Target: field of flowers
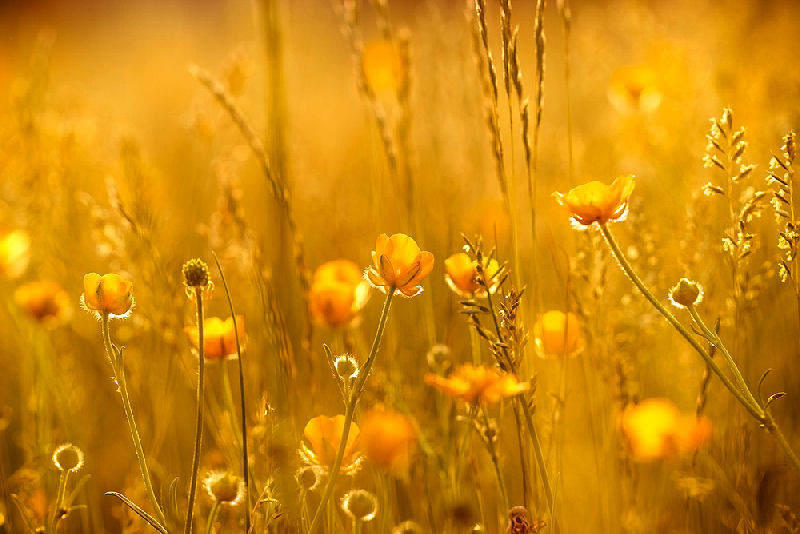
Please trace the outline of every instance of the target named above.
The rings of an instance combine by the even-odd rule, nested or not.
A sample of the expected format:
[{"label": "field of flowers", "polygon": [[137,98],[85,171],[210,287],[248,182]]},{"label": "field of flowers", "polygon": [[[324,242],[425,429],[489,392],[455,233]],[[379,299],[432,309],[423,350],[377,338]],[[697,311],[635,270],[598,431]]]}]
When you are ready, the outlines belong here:
[{"label": "field of flowers", "polygon": [[232,0],[35,0],[0,3],[0,403],[0,534],[23,533],[563,533],[800,533],[800,193],[794,198],[800,100],[800,5],[774,0]]}]

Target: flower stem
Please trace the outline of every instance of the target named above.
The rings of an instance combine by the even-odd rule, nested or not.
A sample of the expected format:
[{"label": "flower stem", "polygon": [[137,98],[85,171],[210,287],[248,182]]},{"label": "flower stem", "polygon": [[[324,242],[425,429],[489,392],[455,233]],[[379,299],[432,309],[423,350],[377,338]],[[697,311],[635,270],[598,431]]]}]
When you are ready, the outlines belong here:
[{"label": "flower stem", "polygon": [[[245,392],[245,387],[242,354],[238,328],[236,316],[226,279],[216,253],[211,251],[219,271],[228,302],[232,319],[237,352],[240,392],[242,438],[243,480],[245,492],[245,519],[246,533],[249,533],[251,524],[250,500],[249,479],[249,466],[247,436]],[[230,387],[227,378],[227,368],[223,360],[226,371],[225,384],[229,396],[230,394]]]},{"label": "flower stem", "polygon": [[206,527],[205,534],[212,534],[214,525],[218,516],[220,505],[218,500],[214,499],[211,509],[209,513]]},{"label": "flower stem", "polygon": [[480,411],[482,415],[483,423],[486,433],[483,440],[485,444],[494,468],[497,479],[500,496],[500,508],[501,512],[505,512],[509,506],[507,492],[504,480],[497,455],[494,436],[489,433],[490,423],[485,409],[483,406]]},{"label": "flower stem", "polygon": [[634,271],[605,224],[599,224],[600,228],[609,247],[623,270],[633,283],[647,299],[692,346],[703,358],[707,364],[739,402],[767,431],[774,435],[779,445],[786,455],[793,467],[800,472],[800,459],[791,447],[769,411],[760,405],[750,391],[729,352],[717,335],[710,331],[697,314],[693,307],[689,308],[690,313],[700,327],[705,337],[722,352],[736,380],[736,384],[724,372],[686,328],[652,293]]},{"label": "flower stem", "polygon": [[319,504],[307,534],[314,534],[320,525],[323,509],[332,495],[344,455],[350,428],[358,401],[377,355],[387,320],[392,299],[394,292],[394,288],[390,288],[387,292],[376,332],[368,358],[360,370],[356,379],[350,390],[350,396],[347,404],[341,438],[337,455],[328,475],[328,479]]},{"label": "flower stem", "polygon": [[203,287],[195,287],[195,298],[197,305],[198,335],[198,375],[197,398],[197,410],[195,444],[193,456],[192,470],[188,502],[187,518],[184,530],[185,534],[191,533],[193,526],[193,512],[199,467],[200,456],[202,437],[204,408],[204,354],[203,291]]},{"label": "flower stem", "polygon": [[133,442],[137,459],[147,494],[158,520],[162,527],[167,531],[165,516],[156,498],[137,426],[128,394],[124,370],[124,363],[121,351],[115,352],[110,336],[109,325],[109,312],[104,312],[102,316],[102,333],[106,354],[111,365],[121,398],[124,410]]}]

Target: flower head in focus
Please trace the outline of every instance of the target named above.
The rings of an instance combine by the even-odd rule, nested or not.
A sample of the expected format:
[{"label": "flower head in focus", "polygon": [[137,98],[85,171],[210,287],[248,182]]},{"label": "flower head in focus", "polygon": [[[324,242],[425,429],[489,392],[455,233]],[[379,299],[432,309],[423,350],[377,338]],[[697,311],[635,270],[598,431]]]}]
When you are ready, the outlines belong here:
[{"label": "flower head in focus", "polygon": [[[334,417],[329,417],[321,415],[309,420],[304,429],[304,436],[309,444],[301,444],[300,454],[304,461],[311,465],[316,465],[324,469],[329,469],[335,461],[342,438],[344,428],[345,416],[340,414]],[[360,429],[356,424],[352,422],[346,441],[344,455],[342,461],[342,471],[351,473],[355,472],[360,465],[362,459],[359,451]]]},{"label": "flower head in focus", "polygon": [[[236,328],[234,328],[234,319],[230,317],[224,321],[217,317],[210,317],[203,320],[203,346],[204,358],[208,360],[218,360],[237,356],[236,335],[238,330],[239,343],[243,346],[246,338],[243,315],[236,315]],[[189,337],[195,348],[199,348],[199,330],[197,326],[191,325],[184,327],[184,331]]]},{"label": "flower head in focus", "polygon": [[84,276],[84,292],[81,297],[81,304],[86,310],[94,312],[100,318],[107,313],[110,318],[124,318],[128,316],[135,303],[132,293],[132,283],[118,274],[108,274],[100,275],[96,273],[89,273]]},{"label": "flower head in focus", "polygon": [[513,375],[504,373],[493,367],[466,364],[459,367],[447,378],[431,374],[425,375],[425,383],[435,387],[447,395],[455,399],[462,400],[470,404],[489,403],[495,403],[506,397],[511,397],[528,390],[530,386],[528,382],[518,382]]},{"label": "flower head in focus", "polygon": [[581,324],[577,316],[570,312],[566,314],[558,310],[551,310],[540,316],[534,325],[533,330],[538,354],[543,357],[563,357],[575,355],[584,347],[584,341]]},{"label": "flower head in focus", "polygon": [[557,202],[563,206],[570,212],[574,223],[583,226],[588,226],[594,223],[604,224],[610,221],[623,220],[626,214],[630,197],[635,187],[636,180],[633,175],[617,177],[610,185],[595,181],[577,186],[565,194],[557,192],[553,194]]},{"label": "flower head in focus", "polygon": [[315,321],[332,328],[344,326],[352,322],[367,302],[369,295],[369,286],[362,276],[362,272],[356,264],[347,260],[333,260],[323,264],[315,271],[311,288],[309,294],[310,311]]},{"label": "flower head in focus", "polygon": [[[450,256],[444,262],[446,272],[445,279],[449,287],[460,296],[468,297],[477,296],[485,296],[486,290],[479,281],[478,262],[470,257],[467,253],[461,252]],[[495,292],[499,281],[498,276],[502,268],[495,259],[484,257],[482,268],[485,285],[491,294]]]},{"label": "flower head in focus", "polygon": [[411,297],[419,294],[422,290],[421,282],[430,274],[433,268],[434,258],[432,253],[425,251],[421,251],[416,242],[410,237],[404,234],[395,234],[390,237],[382,233],[377,240],[375,249],[372,253],[373,265],[368,268],[365,273],[367,280],[383,292],[392,291]]}]

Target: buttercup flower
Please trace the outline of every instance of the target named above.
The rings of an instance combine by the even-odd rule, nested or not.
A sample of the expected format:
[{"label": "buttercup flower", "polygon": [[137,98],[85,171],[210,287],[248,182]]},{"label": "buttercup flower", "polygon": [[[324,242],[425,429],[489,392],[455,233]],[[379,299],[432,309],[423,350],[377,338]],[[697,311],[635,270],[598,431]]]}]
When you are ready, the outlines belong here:
[{"label": "buttercup flower", "polygon": [[426,384],[433,386],[454,399],[459,399],[471,404],[477,404],[482,402],[495,403],[506,397],[512,397],[529,389],[529,383],[525,382],[519,383],[513,375],[503,373],[494,367],[476,366],[466,364],[459,367],[447,378],[431,374],[426,374],[424,379]]},{"label": "buttercup flower", "polygon": [[69,312],[70,297],[58,284],[48,281],[38,281],[25,284],[17,288],[14,293],[14,300],[22,311],[32,319],[47,326],[55,326],[59,324],[65,319]]},{"label": "buttercup flower", "polygon": [[410,237],[404,234],[395,234],[390,237],[382,233],[377,240],[375,249],[372,253],[373,263],[365,272],[367,279],[377,288],[384,292],[389,291],[395,291],[409,297],[419,294],[422,290],[421,282],[429,275],[433,268],[434,258],[432,253],[425,251],[421,251],[416,242]]},{"label": "buttercup flower", "polygon": [[405,472],[409,465],[410,458],[413,453],[416,440],[416,432],[410,420],[402,414],[389,410],[373,409],[363,416],[360,437],[360,447],[367,461],[371,464],[392,472],[399,473]]},{"label": "buttercup flower", "polygon": [[608,92],[609,102],[621,113],[629,113],[638,111],[647,112],[655,111],[661,103],[662,95],[659,89],[656,73],[652,68],[646,65],[629,65],[617,69],[612,76]]},{"label": "buttercup flower", "polygon": [[339,327],[350,323],[357,315],[366,303],[369,295],[368,283],[363,279],[362,272],[356,264],[347,260],[334,260],[322,264],[315,272],[309,296],[311,314],[315,321],[330,327]]},{"label": "buttercup flower", "polygon": [[636,405],[628,407],[623,414],[621,423],[622,429],[630,444],[633,454],[638,460],[646,461],[693,452],[709,440],[711,432],[711,422],[705,417],[698,418],[691,414],[682,415],[672,402],[665,399],[648,399]]},{"label": "buttercup flower", "polygon": [[[326,469],[331,467],[336,458],[344,427],[345,416],[341,414],[334,417],[329,417],[321,415],[311,419],[304,428],[304,435],[310,446],[302,444],[300,454],[307,463],[319,466]],[[348,433],[342,464],[342,469],[346,472],[355,472],[362,461],[359,453],[360,428],[353,422]]]},{"label": "buttercup flower", "polygon": [[[203,347],[204,357],[208,360],[215,360],[237,356],[236,337],[233,321],[230,317],[224,321],[217,317],[210,317],[203,320],[204,331],[203,335],[204,339]],[[197,326],[190,325],[183,328],[194,346],[199,349],[199,330]],[[242,316],[236,314],[236,320],[240,344],[244,345],[245,337],[244,320]]]},{"label": "buttercup flower", "polygon": [[23,274],[29,262],[30,244],[30,239],[27,233],[22,230],[14,230],[0,238],[0,273],[10,278],[16,278]]},{"label": "buttercup flower", "polygon": [[552,310],[545,313],[537,319],[533,329],[537,350],[540,356],[554,356],[561,357],[574,355],[583,348],[584,342],[581,326],[578,317],[571,313],[566,314],[557,310]]},{"label": "buttercup flower", "polygon": [[611,185],[595,181],[580,185],[572,189],[565,195],[557,192],[553,194],[559,204],[565,207],[571,213],[573,222],[579,225],[588,226],[595,222],[602,224],[615,220],[623,220],[626,214],[629,200],[635,186],[635,176],[629,175],[616,178]]},{"label": "buttercup flower", "polygon": [[100,275],[96,273],[89,273],[84,276],[84,292],[81,298],[81,302],[84,308],[95,312],[99,315],[107,313],[111,318],[120,318],[127,317],[134,304],[134,299],[132,293],[132,283],[117,274],[110,274]]},{"label": "buttercup flower", "polygon": [[[477,280],[478,275],[477,264],[468,254],[462,252],[451,255],[444,262],[446,272],[445,279],[449,287],[458,294],[464,296],[480,296],[485,295],[485,290]],[[483,262],[484,278],[490,292],[494,293],[498,280],[494,279],[500,270],[500,266],[496,260],[486,258]]]}]

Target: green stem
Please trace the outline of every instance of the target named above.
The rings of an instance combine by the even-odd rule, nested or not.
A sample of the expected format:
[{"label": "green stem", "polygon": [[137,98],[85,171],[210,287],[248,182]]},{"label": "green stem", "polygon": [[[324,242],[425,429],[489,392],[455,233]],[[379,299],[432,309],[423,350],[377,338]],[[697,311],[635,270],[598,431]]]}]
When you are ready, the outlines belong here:
[{"label": "green stem", "polygon": [[[505,484],[496,451],[494,438],[495,437],[487,433],[484,437],[484,441],[495,471],[501,500],[500,505],[501,512],[505,512],[509,506],[507,492]],[[481,411],[484,428],[488,431],[490,427],[488,416],[485,409],[482,406]]]},{"label": "green stem", "polygon": [[206,527],[205,534],[211,534],[213,531],[213,527],[219,512],[220,504],[218,500],[214,499],[211,510],[210,510],[208,518]]},{"label": "green stem", "polygon": [[693,347],[702,357],[727,388],[734,396],[768,432],[774,435],[779,445],[786,455],[793,467],[800,473],[800,459],[791,447],[771,414],[759,404],[751,393],[727,349],[716,334],[711,333],[690,306],[690,312],[706,335],[710,335],[710,341],[716,340],[714,345],[718,347],[727,360],[738,383],[738,387],[722,370],[706,351],[691,334],[659,300],[655,297],[636,274],[621,251],[613,236],[605,224],[599,224],[600,228],[613,254],[626,274],[647,299]]},{"label": "green stem", "polygon": [[391,303],[395,290],[390,288],[385,299],[375,336],[368,359],[359,371],[358,375],[351,389],[350,397],[346,407],[345,418],[339,448],[334,462],[330,469],[327,482],[317,509],[308,532],[310,534],[314,534],[319,527],[323,511],[334,490],[336,480],[343,459],[350,427],[352,423],[355,410],[361,393],[376,358],[387,320]]},{"label": "green stem", "polygon": [[166,522],[164,514],[158,502],[154,491],[140,437],[130,401],[127,389],[124,371],[124,364],[121,351],[117,353],[119,357],[115,357],[114,347],[110,339],[109,324],[109,312],[104,312],[102,316],[102,333],[106,354],[111,365],[121,398],[124,410],[133,442],[137,459],[147,494],[159,522],[166,532]]},{"label": "green stem", "polygon": [[[232,319],[237,352],[240,392],[242,439],[243,479],[245,491],[245,517],[246,533],[249,533],[251,524],[250,500],[249,479],[249,467],[246,416],[245,387],[242,354],[237,321],[236,316],[227,282],[219,260],[215,252],[212,251],[226,294]],[[227,376],[227,368],[225,365],[225,382],[228,395],[230,395],[229,383]]]},{"label": "green stem", "polygon": [[204,408],[204,345],[203,302],[203,287],[195,287],[195,298],[197,305],[198,335],[198,375],[197,398],[197,412],[196,423],[195,444],[193,456],[191,480],[188,501],[187,519],[183,533],[188,534],[192,532],[193,524],[193,511],[195,499],[200,457],[202,437]]}]

